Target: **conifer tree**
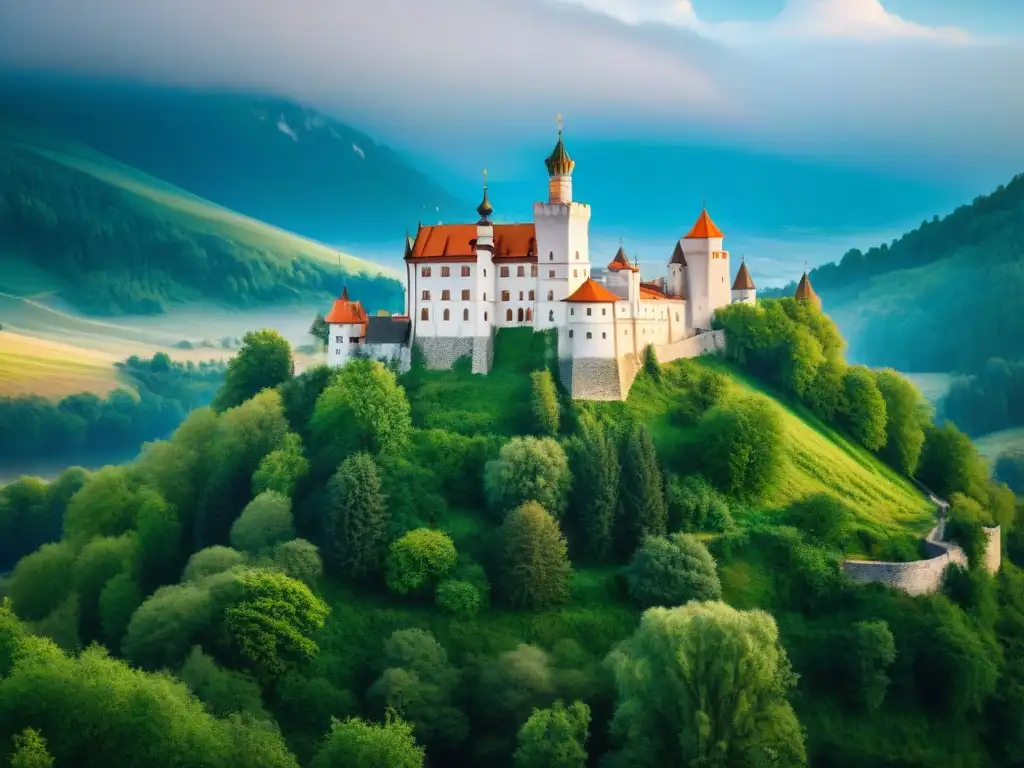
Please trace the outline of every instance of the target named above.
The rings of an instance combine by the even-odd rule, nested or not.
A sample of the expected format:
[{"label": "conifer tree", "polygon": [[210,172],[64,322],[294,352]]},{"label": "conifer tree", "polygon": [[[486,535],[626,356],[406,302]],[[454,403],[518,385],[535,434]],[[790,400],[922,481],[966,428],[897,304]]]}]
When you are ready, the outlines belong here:
[{"label": "conifer tree", "polygon": [[628,557],[647,536],[660,536],[666,534],[668,517],[661,472],[650,432],[642,425],[635,425],[627,434],[622,447],[620,496],[620,534],[617,539],[620,544],[619,556]]},{"label": "conifer tree", "polygon": [[603,561],[610,555],[616,514],[619,502],[620,460],[617,441],[608,428],[585,411],[580,417],[578,433],[569,441],[573,485],[570,503],[572,520],[576,542],[586,558],[596,561]]},{"label": "conifer tree", "polygon": [[337,572],[353,578],[361,577],[377,569],[381,564],[384,540],[388,521],[388,511],[382,489],[380,473],[373,459],[367,453],[357,453],[344,461],[327,485],[327,506],[324,523],[324,554],[329,565]]},{"label": "conifer tree", "polygon": [[21,733],[15,735],[13,740],[15,748],[10,764],[12,768],[49,768],[54,765],[54,759],[47,750],[46,741],[38,731],[32,728],[27,728]]}]

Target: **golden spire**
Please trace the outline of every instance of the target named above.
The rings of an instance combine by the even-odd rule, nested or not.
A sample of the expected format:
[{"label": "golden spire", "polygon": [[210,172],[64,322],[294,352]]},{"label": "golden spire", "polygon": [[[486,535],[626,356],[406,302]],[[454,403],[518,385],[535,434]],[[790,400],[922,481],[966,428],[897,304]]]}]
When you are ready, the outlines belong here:
[{"label": "golden spire", "polygon": [[561,137],[562,131],[562,116],[560,112],[557,116],[557,120],[558,132]]},{"label": "golden spire", "polygon": [[557,118],[558,128],[558,139],[555,147],[551,154],[545,161],[549,176],[566,176],[571,175],[575,164],[564,147],[563,140],[562,115],[558,114]]},{"label": "golden spire", "polygon": [[481,223],[484,223],[488,221],[488,217],[493,213],[493,208],[488,198],[487,185],[487,171],[485,167],[483,171],[483,197],[481,202],[477,209],[478,214],[481,216]]}]

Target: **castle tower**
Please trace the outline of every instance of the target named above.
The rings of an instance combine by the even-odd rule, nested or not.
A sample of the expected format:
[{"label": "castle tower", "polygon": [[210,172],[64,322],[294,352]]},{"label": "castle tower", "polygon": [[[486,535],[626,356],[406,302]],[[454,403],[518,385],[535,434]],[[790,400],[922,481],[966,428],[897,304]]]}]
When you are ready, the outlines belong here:
[{"label": "castle tower", "polygon": [[564,145],[560,115],[556,147],[545,161],[549,178],[547,202],[534,203],[534,218],[537,246],[537,308],[534,327],[539,330],[565,326],[567,309],[563,301],[590,277],[589,234],[590,206],[572,200],[572,174],[575,165]]},{"label": "castle tower", "polygon": [[756,289],[749,272],[746,267],[745,263],[745,259],[743,259],[732,286],[732,302],[738,302],[752,304],[756,304]]},{"label": "castle tower", "polygon": [[493,355],[492,329],[496,320],[496,272],[493,261],[495,243],[494,228],[490,218],[494,210],[489,200],[487,184],[487,173],[486,168],[483,172],[483,197],[476,211],[480,217],[477,223],[476,230],[475,249],[476,257],[471,294],[474,300],[474,349],[472,371],[476,373],[488,373]]},{"label": "castle tower", "polygon": [[814,290],[809,279],[808,272],[805,270],[798,284],[794,297],[798,302],[803,301],[807,301],[813,304],[820,310],[822,305],[821,300]]},{"label": "castle tower", "polygon": [[677,243],[672,256],[668,264],[668,273],[667,290],[671,294],[685,299],[687,293],[686,288],[686,276],[687,262],[682,248],[681,243]]},{"label": "castle tower", "polygon": [[714,310],[731,303],[729,255],[723,248],[724,235],[713,222],[704,208],[692,228],[678,243],[685,262],[687,310],[687,328],[692,333],[710,330]]},{"label": "castle tower", "polygon": [[599,400],[620,400],[624,398],[619,361],[620,353],[618,336],[617,305],[623,299],[593,279],[589,277],[577,290],[563,300],[567,309],[566,324],[559,328],[559,371],[561,382],[572,397]]},{"label": "castle tower", "polygon": [[368,317],[360,302],[350,300],[346,286],[324,319],[329,328],[327,365],[340,366],[347,362],[354,349],[365,342]]}]

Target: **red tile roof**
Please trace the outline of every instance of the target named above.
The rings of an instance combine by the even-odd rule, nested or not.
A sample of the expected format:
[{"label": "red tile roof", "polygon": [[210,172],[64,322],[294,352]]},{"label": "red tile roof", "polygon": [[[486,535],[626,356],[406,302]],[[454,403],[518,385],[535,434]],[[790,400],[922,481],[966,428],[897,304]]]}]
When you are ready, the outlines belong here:
[{"label": "red tile roof", "polygon": [[751,277],[745,265],[745,262],[742,262],[734,282],[732,286],[732,290],[755,290],[755,287]]},{"label": "red tile roof", "polygon": [[[421,227],[418,231],[410,253],[405,258],[414,261],[430,260],[441,261],[473,261],[476,257],[477,224],[448,224]],[[537,252],[535,226],[531,223],[521,224],[494,224],[494,255],[497,260],[508,259],[536,259]]]},{"label": "red tile roof", "polygon": [[625,253],[621,245],[612,261],[607,265],[607,269],[615,271],[624,270],[639,271],[637,267],[631,263]]},{"label": "red tile roof", "polygon": [[710,218],[705,208],[691,229],[683,238],[688,239],[724,238],[724,236],[720,229],[716,226]]},{"label": "red tile roof", "polygon": [[795,293],[795,299],[798,301],[810,301],[821,307],[821,300],[812,287],[809,278],[808,273],[804,272],[800,280]]},{"label": "red tile roof", "polygon": [[621,301],[621,298],[591,278],[588,278],[574,293],[562,301],[576,303],[608,303]]},{"label": "red tile roof", "polygon": [[344,288],[340,298],[335,301],[331,309],[324,319],[327,324],[365,324],[369,321],[367,314],[359,301],[351,302],[349,298],[347,288]]}]

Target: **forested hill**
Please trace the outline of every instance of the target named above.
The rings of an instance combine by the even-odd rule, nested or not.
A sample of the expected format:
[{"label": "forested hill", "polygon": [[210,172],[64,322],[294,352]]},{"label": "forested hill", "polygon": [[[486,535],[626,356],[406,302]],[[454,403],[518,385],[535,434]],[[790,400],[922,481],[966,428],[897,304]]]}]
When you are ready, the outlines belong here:
[{"label": "forested hill", "polygon": [[318,111],[285,99],[250,94],[36,77],[0,77],[0,117],[40,124],[131,166],[243,214],[324,242],[346,244],[383,243],[424,221],[472,209],[472,205],[460,203],[428,177],[411,167],[402,157],[365,134]]},{"label": "forested hill", "polygon": [[[941,219],[936,217],[888,245],[884,244],[866,251],[850,250],[839,263],[827,263],[811,271],[811,281],[849,341],[851,357],[868,365],[893,366],[906,371],[978,371],[988,358],[1024,359],[1024,210],[1024,173],[990,194],[978,198]],[[795,285],[782,289],[791,295]]]},{"label": "forested hill", "polygon": [[36,129],[0,123],[0,292],[17,295],[56,294],[83,312],[95,314],[159,313],[171,304],[203,299],[232,307],[304,299],[326,300],[344,282],[369,307],[400,310],[403,290],[392,272],[213,204],[76,143],[48,135]]}]

